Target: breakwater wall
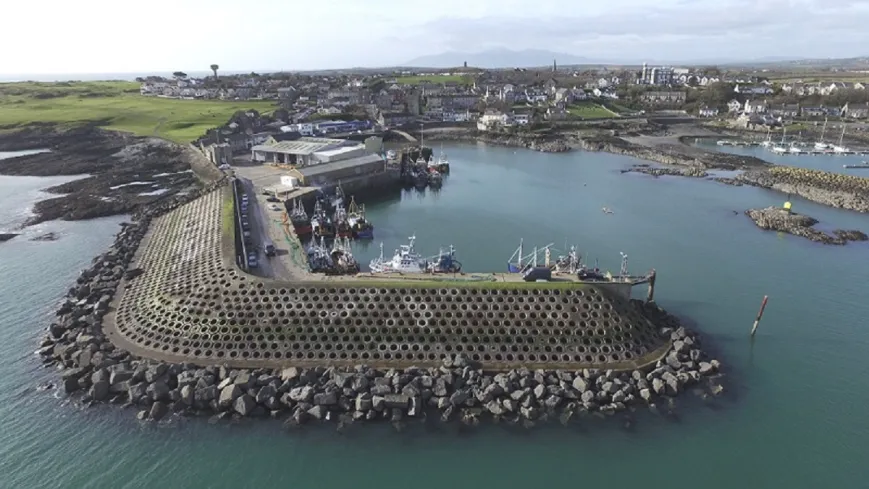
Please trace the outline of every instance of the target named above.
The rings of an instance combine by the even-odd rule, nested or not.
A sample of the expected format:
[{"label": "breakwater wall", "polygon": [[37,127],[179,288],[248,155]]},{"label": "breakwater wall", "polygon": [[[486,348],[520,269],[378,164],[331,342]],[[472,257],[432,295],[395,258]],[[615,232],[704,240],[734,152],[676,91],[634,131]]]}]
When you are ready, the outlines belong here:
[{"label": "breakwater wall", "polygon": [[336,420],[342,425],[359,420],[390,420],[397,423],[434,413],[446,421],[457,419],[471,425],[488,416],[528,425],[555,417],[567,419],[580,412],[616,413],[635,405],[671,405],[671,399],[691,385],[710,395],[721,393],[719,363],[704,355],[697,337],[655,306],[629,302],[591,287],[564,289],[544,284],[503,288],[473,285],[462,290],[440,284],[430,286],[371,282],[286,284],[250,277],[231,265],[232,249],[220,218],[228,191],[211,185],[182,206],[178,200],[142,212],[118,234],[115,244],[83,272],[59,309],[38,352],[46,363],[61,367],[63,390],[87,403],[110,402],[139,406],[139,417],[158,420],[173,412],[219,416],[284,416],[291,425],[313,420]]},{"label": "breakwater wall", "polygon": [[787,166],[775,166],[765,170],[752,171],[746,172],[733,179],[724,180],[723,183],[734,184],[745,184],[778,191],[789,194],[794,194],[809,200],[828,206],[862,212],[869,212],[869,178]]}]

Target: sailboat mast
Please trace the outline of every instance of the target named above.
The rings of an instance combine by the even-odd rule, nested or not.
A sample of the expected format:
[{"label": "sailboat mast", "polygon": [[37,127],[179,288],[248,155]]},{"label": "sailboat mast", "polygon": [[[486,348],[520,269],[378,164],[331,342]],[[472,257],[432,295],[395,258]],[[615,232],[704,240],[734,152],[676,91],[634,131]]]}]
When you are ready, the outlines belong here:
[{"label": "sailboat mast", "polygon": [[839,142],[839,146],[842,147],[843,141],[844,136],[846,127],[844,123],[842,125],[842,132],[840,136]]},{"label": "sailboat mast", "polygon": [[518,260],[517,265],[520,270],[521,270],[523,254],[523,239],[520,239],[520,243],[518,253]]},{"label": "sailboat mast", "polygon": [[825,116],[825,121],[823,126],[822,128],[822,132],[820,140],[821,144],[822,142],[823,144],[825,133],[826,128],[828,120]]}]

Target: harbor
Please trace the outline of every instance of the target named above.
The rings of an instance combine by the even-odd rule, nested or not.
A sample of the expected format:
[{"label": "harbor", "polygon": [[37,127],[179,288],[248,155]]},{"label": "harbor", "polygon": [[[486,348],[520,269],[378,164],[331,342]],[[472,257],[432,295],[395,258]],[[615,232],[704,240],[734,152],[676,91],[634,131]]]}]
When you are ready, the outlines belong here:
[{"label": "harbor", "polygon": [[[336,426],[286,432],[280,421],[242,419],[227,427],[229,414],[212,421],[169,417],[157,424],[128,420],[144,407],[115,411],[103,405],[72,412],[65,394],[54,391],[21,393],[21,382],[60,382],[54,369],[33,368],[32,326],[44,308],[66,290],[68,280],[89,264],[93,250],[110,247],[117,221],[70,223],[63,238],[53,243],[7,242],[6,273],[30,278],[25,284],[8,283],[8,292],[24,299],[9,302],[11,314],[5,317],[15,361],[9,367],[6,411],[29,435],[10,440],[11,462],[26,465],[28,449],[44,450],[72,465],[82,460],[56,440],[77,440],[72,448],[94,451],[87,459],[110,485],[112,453],[121,446],[131,464],[153,484],[197,483],[184,465],[171,463],[199,450],[204,460],[236,461],[239,448],[256,454],[255,466],[261,471],[280,460],[279,453],[298,453],[302,460],[293,476],[320,486],[352,483],[352,478],[315,471],[317,461],[338,454],[357,454],[352,469],[388,460],[413,467],[411,452],[442,450],[439,460],[469,470],[527,462],[558,472],[567,452],[586,461],[567,475],[606,484],[612,474],[604,469],[613,452],[637,462],[644,477],[660,485],[673,478],[672,461],[679,458],[683,477],[702,480],[710,458],[726,468],[748,467],[766,454],[775,454],[770,463],[783,470],[753,481],[758,484],[856,485],[862,454],[842,447],[859,446],[866,429],[864,418],[844,400],[865,397],[864,379],[856,375],[838,382],[837,372],[859,370],[862,361],[860,289],[852,287],[866,274],[865,247],[827,250],[793,237],[758,232],[744,216],[728,217],[733,209],[781,204],[781,195],[752,188],[733,188],[697,180],[627,179],[613,170],[639,161],[621,156],[578,153],[563,157],[507,149],[447,146],[452,160],[469,162],[440,194],[406,191],[386,202],[366,201],[366,215],[376,226],[375,241],[353,243],[355,256],[363,266],[379,255],[380,240],[388,254],[415,233],[425,255],[452,241],[463,264],[480,270],[503,270],[522,236],[528,245],[577,243],[600,259],[601,267],[618,270],[621,250],[630,256],[632,269],[656,267],[662,272],[656,302],[694,320],[726,362],[729,381],[723,398],[699,398],[689,388],[669,406],[661,401],[657,415],[642,409],[601,419],[596,415],[575,414],[568,428],[553,416],[550,428],[517,435],[508,423],[480,428],[472,437],[456,427],[431,428],[436,419],[404,418],[406,433],[396,434],[391,426],[351,426],[345,436],[330,433]],[[865,216],[798,201],[796,209],[838,226],[866,228]],[[804,269],[794,263],[821,263],[816,272],[829,279],[822,288],[805,288]],[[763,295],[770,294],[770,304],[756,337],[749,344],[749,329]],[[498,480],[533,484],[537,473],[520,470],[500,475]],[[529,455],[510,448],[531,438],[543,448]],[[746,482],[738,470],[729,470],[721,484],[735,486]],[[814,449],[793,448],[794,426]],[[33,246],[45,260],[47,269],[32,267]],[[455,445],[488,456],[473,462]],[[199,443],[183,443],[170,434],[179,430]],[[167,470],[149,471],[155,452]],[[738,449],[759,431],[765,434],[747,450]],[[696,442],[719,448],[712,452],[692,450]],[[46,477],[33,476],[24,485],[47,483]],[[52,285],[45,282],[43,275],[65,277]],[[575,182],[590,182],[578,198]],[[519,194],[526,198],[516,203],[502,196]],[[666,228],[658,222],[665,215],[674,217]],[[711,277],[704,287],[698,286],[697,276]],[[486,175],[504,175],[495,186]],[[603,205],[615,211],[611,216],[600,212]],[[788,470],[796,461],[802,469]]]}]

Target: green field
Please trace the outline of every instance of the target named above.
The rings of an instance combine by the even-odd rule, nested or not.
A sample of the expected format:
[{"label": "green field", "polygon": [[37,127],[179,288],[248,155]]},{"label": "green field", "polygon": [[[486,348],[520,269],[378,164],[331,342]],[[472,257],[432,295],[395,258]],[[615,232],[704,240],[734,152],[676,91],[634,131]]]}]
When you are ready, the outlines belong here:
[{"label": "green field", "polygon": [[45,122],[73,125],[94,122],[108,129],[130,132],[144,136],[156,136],[182,143],[191,141],[201,136],[209,129],[225,123],[233,113],[239,110],[255,109],[261,112],[270,112],[274,105],[267,101],[214,101],[169,99],[143,96],[139,95],[139,84],[134,82],[75,82],[41,83],[25,82],[0,84],[0,128],[22,125],[34,122]]},{"label": "green field", "polygon": [[454,82],[465,84],[473,84],[473,77],[468,75],[430,75],[428,76],[405,76],[396,78],[396,81],[400,84],[419,84],[423,82],[439,83]]},{"label": "green field", "polygon": [[618,117],[618,114],[596,103],[588,101],[581,101],[572,105],[567,109],[570,114],[575,117],[590,118],[599,118]]}]

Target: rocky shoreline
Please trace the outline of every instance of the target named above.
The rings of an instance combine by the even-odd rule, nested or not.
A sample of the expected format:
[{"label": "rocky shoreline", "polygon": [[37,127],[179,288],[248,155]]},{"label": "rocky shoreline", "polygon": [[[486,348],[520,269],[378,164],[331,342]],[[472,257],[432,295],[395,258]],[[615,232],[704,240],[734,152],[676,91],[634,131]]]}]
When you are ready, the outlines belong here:
[{"label": "rocky shoreline", "polygon": [[34,215],[23,226],[28,226],[51,220],[77,220],[131,213],[139,207],[158,202],[176,193],[190,190],[197,179],[191,170],[190,155],[182,146],[155,138],[142,138],[89,126],[64,131],[45,124],[15,132],[0,135],[0,150],[47,149],[51,151],[0,160],[0,175],[33,176],[84,175],[79,179],[46,189],[46,192],[60,195],[36,203],[33,208]]},{"label": "rocky shoreline", "polygon": [[151,219],[220,186],[218,181],[197,191],[139,209],[132,224],[124,224],[111,249],[94,259],[92,267],[83,271],[61,305],[38,351],[44,363],[60,370],[60,388],[84,404],[109,403],[137,408],[139,418],[158,421],[172,414],[210,416],[214,420],[257,416],[283,418],[288,425],[299,425],[311,421],[336,421],[340,428],[357,421],[391,420],[400,429],[407,420],[434,416],[446,422],[454,419],[471,426],[488,417],[530,427],[543,421],[557,419],[565,422],[582,413],[616,414],[642,405],[659,412],[672,412],[676,396],[688,389],[705,398],[723,393],[721,365],[702,351],[699,337],[657,306],[634,301],[634,306],[674,341],[671,351],[653,367],[640,371],[620,372],[586,369],[579,371],[549,371],[521,369],[503,373],[485,372],[462,355],[445,359],[440,368],[392,370],[383,371],[363,366],[350,370],[328,368],[240,369],[159,362],[141,358],[115,347],[102,332],[101,322],[122,277],[133,281],[140,271],[127,269]]},{"label": "rocky shoreline", "polygon": [[778,231],[805,238],[812,241],[830,245],[843,245],[850,241],[869,241],[869,236],[859,230],[834,230],[832,236],[824,232],[813,228],[819,221],[809,216],[793,213],[777,207],[769,207],[761,209],[749,209],[744,212],[760,229]]},{"label": "rocky shoreline", "polygon": [[621,173],[630,173],[630,172],[647,174],[656,178],[662,176],[679,176],[693,178],[701,178],[708,177],[708,173],[702,168],[694,166],[683,168],[679,168],[653,167],[647,164],[639,164],[627,169],[621,170]]}]

